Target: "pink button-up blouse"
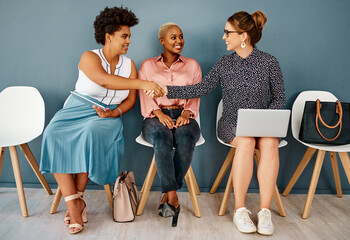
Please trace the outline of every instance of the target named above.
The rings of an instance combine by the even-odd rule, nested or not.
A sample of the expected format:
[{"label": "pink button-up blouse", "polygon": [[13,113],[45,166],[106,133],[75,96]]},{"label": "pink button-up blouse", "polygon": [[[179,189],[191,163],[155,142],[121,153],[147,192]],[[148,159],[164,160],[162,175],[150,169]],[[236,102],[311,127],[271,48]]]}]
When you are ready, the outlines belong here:
[{"label": "pink button-up blouse", "polygon": [[[139,70],[138,77],[140,79],[159,82],[164,85],[177,86],[192,85],[200,82],[202,78],[202,73],[199,65],[196,60],[184,57],[180,55],[177,61],[172,64],[170,68],[167,67],[163,61],[163,57],[161,53],[158,57],[155,57],[144,60]],[[165,95],[159,98],[153,99],[145,94],[142,89],[139,92],[141,107],[141,114],[146,118],[152,118],[156,116],[152,112],[161,108],[159,106],[170,106],[175,105],[182,106],[184,110],[188,110],[192,112],[192,117],[195,118],[198,116],[200,102],[200,98],[190,99],[168,99]]]}]

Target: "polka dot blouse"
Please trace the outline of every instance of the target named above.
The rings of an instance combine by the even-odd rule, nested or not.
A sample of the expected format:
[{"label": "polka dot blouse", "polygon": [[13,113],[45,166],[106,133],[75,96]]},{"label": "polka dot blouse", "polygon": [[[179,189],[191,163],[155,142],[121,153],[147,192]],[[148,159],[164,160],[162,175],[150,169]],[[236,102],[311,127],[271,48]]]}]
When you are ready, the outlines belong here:
[{"label": "polka dot blouse", "polygon": [[280,109],[284,107],[286,100],[282,73],[278,62],[276,58],[266,53],[261,51],[254,47],[253,51],[248,57],[243,59],[235,53],[223,57],[216,63],[199,84],[184,86],[167,86],[168,90],[168,98],[175,98],[188,99],[201,97],[217,87],[219,83],[222,89],[223,107],[223,114],[218,124],[218,136],[225,142],[231,142],[235,136],[237,120],[238,109]]}]

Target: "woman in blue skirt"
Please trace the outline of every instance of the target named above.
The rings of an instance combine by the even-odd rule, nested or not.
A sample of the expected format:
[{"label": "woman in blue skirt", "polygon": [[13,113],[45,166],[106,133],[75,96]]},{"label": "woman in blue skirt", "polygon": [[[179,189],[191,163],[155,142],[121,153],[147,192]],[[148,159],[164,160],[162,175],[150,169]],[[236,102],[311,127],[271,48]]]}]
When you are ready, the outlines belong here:
[{"label": "woman in blue skirt", "polygon": [[86,203],[82,197],[89,179],[102,186],[116,180],[119,170],[119,163],[124,150],[123,125],[120,117],[134,106],[136,99],[136,89],[152,91],[159,96],[163,95],[163,90],[157,83],[138,79],[135,65],[132,60],[124,56],[127,52],[130,42],[130,28],[138,23],[136,16],[126,8],[105,8],[96,18],[94,24],[96,41],[104,46],[102,48],[83,53],[79,65],[79,77],[76,83],[75,90],[68,100],[63,109],[57,112],[45,130],[43,137],[40,170],[44,173],[49,172],[53,173],[65,199],[68,210],[64,222],[68,227],[70,233],[77,233],[83,230],[84,222],[87,222],[86,209]]}]

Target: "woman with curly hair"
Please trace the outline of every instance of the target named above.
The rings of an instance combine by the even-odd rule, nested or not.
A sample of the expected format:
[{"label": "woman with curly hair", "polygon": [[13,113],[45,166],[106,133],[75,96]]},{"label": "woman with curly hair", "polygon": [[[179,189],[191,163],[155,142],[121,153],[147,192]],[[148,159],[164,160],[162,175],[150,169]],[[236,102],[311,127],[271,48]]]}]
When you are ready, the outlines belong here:
[{"label": "woman with curly hair", "polygon": [[[159,96],[163,95],[162,89],[157,83],[138,79],[135,65],[133,61],[125,56],[130,43],[130,28],[138,23],[135,14],[126,8],[106,8],[96,17],[94,24],[96,42],[103,45],[102,49],[97,49],[83,53],[79,65],[79,75],[74,91],[63,108],[57,112],[45,130],[43,136],[40,169],[43,173],[49,172],[53,173],[65,199],[67,207],[67,211],[64,223],[72,234],[82,231],[85,222],[87,222],[86,203],[82,197],[89,179],[101,185],[113,182],[117,177],[119,170],[119,163],[124,150],[123,127],[121,116],[127,112],[134,106],[138,89],[148,90]],[[93,101],[93,108],[88,102]]]}]

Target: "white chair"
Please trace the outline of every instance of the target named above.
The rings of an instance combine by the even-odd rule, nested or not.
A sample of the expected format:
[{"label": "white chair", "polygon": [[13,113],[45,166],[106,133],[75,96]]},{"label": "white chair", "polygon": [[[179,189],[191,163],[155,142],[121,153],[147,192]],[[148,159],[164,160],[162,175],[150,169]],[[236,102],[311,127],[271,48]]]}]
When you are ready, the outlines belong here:
[{"label": "white chair", "polygon": [[[62,194],[59,186],[58,185],[56,192],[54,199],[54,200],[51,206],[50,213],[52,214],[56,213],[58,207],[61,199],[62,198]],[[111,187],[109,182],[108,184],[104,185],[104,187],[109,205],[111,211],[113,212],[113,199]],[[65,101],[63,105],[63,108],[66,104],[71,96],[70,94],[67,99]]]},{"label": "white chair", "polygon": [[[155,155],[154,155],[148,172],[145,179],[141,192],[141,196],[139,204],[137,210],[137,215],[141,215],[143,212],[149,193],[151,187],[157,170],[155,163]],[[197,196],[200,192],[192,167],[190,166],[185,177],[185,179],[190,196],[196,217],[201,217],[201,214],[198,202]],[[142,145],[153,148],[153,145],[148,142],[144,139],[142,132],[136,139],[136,142]],[[203,137],[200,133],[200,137],[195,146],[201,145],[205,143],[205,139]],[[200,115],[195,119],[200,127]]]},{"label": "white chair", "polygon": [[316,188],[326,151],[328,151],[330,155],[338,197],[342,197],[342,192],[337,161],[336,152],[338,152],[349,182],[350,184],[350,161],[348,153],[350,150],[350,144],[334,146],[336,145],[318,144],[313,144],[302,142],[299,138],[300,129],[303,113],[306,101],[314,101],[319,98],[322,101],[335,102],[337,99],[332,93],[324,91],[305,91],[300,93],[294,102],[292,109],[292,118],[291,120],[293,137],[302,144],[308,147],[296,170],[283,193],[283,196],[287,196],[316,151],[318,151],[314,168],[309,188],[307,197],[302,215],[302,218],[308,218],[312,202]]},{"label": "white chair", "polygon": [[[231,148],[218,174],[216,178],[210,191],[211,194],[215,193],[226,173],[232,164],[235,152],[235,147],[229,144],[224,142],[217,136],[218,141],[222,144]],[[225,190],[224,196],[220,207],[219,214],[221,216],[225,215],[230,196],[233,188],[232,178],[231,171],[230,172]],[[287,216],[280,196],[279,191],[276,184],[274,195],[274,199],[278,209],[280,216]],[[223,107],[222,99],[219,103],[217,112],[216,127],[217,129],[218,122],[222,115]],[[257,165],[259,164],[260,155],[259,150],[256,149],[254,153],[255,160]],[[279,145],[279,148],[286,146],[287,144],[286,140],[282,140]]]},{"label": "white chair", "polygon": [[44,177],[40,172],[38,165],[27,143],[41,135],[44,127],[45,115],[45,109],[44,102],[38,90],[33,87],[18,87],[6,87],[0,94],[0,107],[1,111],[0,124],[0,175],[6,147],[9,147],[14,174],[21,208],[22,216],[28,217],[28,213],[23,186],[16,146],[19,146],[40,182],[48,194],[52,194],[51,190]]}]

